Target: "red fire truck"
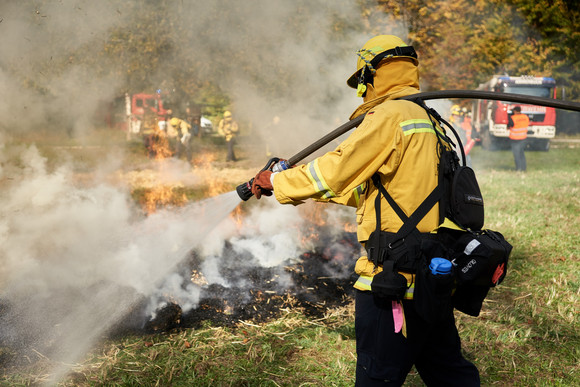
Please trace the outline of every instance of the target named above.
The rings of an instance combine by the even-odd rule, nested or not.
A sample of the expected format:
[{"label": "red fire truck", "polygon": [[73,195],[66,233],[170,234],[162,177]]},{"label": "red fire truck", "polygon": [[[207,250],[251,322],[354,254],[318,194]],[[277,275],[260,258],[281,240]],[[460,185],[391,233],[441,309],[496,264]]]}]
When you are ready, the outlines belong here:
[{"label": "red fire truck", "polygon": [[[472,117],[473,126],[480,137],[482,146],[486,149],[503,149],[509,146],[508,116],[512,113],[512,109],[516,106],[521,106],[521,112],[529,116],[530,124],[528,131],[528,145],[530,149],[548,151],[551,139],[555,136],[556,113],[554,108],[500,101],[476,100],[473,105]],[[547,98],[555,97],[555,79],[548,77],[518,76],[518,77],[495,75],[488,81],[480,85],[477,89],[481,90],[528,95]]]},{"label": "red fire truck", "polygon": [[142,133],[150,131],[156,126],[164,130],[171,108],[167,100],[162,93],[159,91],[153,94],[141,93],[134,94],[126,97],[126,113],[131,119],[131,125],[130,129],[132,133]]}]

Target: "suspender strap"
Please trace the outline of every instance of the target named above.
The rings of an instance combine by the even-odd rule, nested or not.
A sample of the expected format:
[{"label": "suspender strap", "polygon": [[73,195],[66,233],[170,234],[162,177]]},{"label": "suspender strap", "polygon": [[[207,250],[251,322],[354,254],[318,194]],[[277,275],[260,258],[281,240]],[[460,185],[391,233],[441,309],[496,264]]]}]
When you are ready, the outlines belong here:
[{"label": "suspender strap", "polygon": [[407,216],[394,200],[381,183],[378,175],[376,172],[371,179],[379,191],[375,200],[375,205],[377,225],[377,233],[379,233],[381,228],[380,213],[380,194],[382,194],[386,199],[395,212],[403,222],[403,225],[396,234],[398,239],[406,237],[407,235],[416,230],[418,232],[416,227],[421,220],[429,212],[442,196],[442,192],[441,185],[437,185],[427,197],[411,215],[409,218]]},{"label": "suspender strap", "polygon": [[[386,199],[389,204],[402,221],[405,222],[409,219],[407,216],[390,195],[386,190],[382,184],[379,176],[377,172],[372,177],[373,184],[376,186],[379,191]],[[377,198],[375,202],[375,206],[377,218],[377,226],[380,230],[380,194],[377,194]]]}]

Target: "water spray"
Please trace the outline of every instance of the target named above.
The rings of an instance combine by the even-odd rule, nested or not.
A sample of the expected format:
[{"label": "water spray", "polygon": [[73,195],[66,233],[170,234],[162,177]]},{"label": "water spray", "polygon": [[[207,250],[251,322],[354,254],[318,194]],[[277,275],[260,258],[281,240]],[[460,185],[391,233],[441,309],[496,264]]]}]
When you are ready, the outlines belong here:
[{"label": "water spray", "polygon": [[[446,99],[475,99],[507,101],[517,103],[522,103],[556,108],[580,112],[580,103],[511,93],[503,93],[487,91],[473,90],[440,90],[442,91],[424,92],[414,94],[399,98],[403,100],[423,100]],[[363,121],[365,115],[363,114],[343,124],[296,154],[287,160],[282,160],[278,158],[271,158],[261,172],[269,169],[273,172],[278,172],[289,168],[289,166],[296,164],[322,147],[343,134],[356,127]],[[253,196],[251,189],[254,178],[246,182],[241,184],[235,189],[242,200],[246,201]]]}]

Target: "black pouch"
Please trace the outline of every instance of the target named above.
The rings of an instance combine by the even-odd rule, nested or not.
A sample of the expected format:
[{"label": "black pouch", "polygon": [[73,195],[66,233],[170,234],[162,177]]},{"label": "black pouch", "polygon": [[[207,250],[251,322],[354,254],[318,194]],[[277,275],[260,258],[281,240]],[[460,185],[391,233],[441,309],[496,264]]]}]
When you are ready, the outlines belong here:
[{"label": "black pouch", "polygon": [[383,271],[373,277],[371,288],[372,292],[378,296],[396,300],[402,300],[405,294],[407,287],[407,281],[405,277],[397,272],[394,271],[393,262],[389,261],[383,264]]},{"label": "black pouch", "polygon": [[496,287],[504,278],[507,272],[507,266],[512,247],[499,232],[490,230],[484,230],[477,233],[464,233],[457,241],[453,247],[457,254],[453,259],[457,269],[457,277],[459,285],[466,284],[481,286]]},{"label": "black pouch", "polygon": [[458,286],[453,296],[453,307],[463,313],[475,317],[479,316],[483,303],[490,289],[490,286],[482,286],[471,284],[458,285]]},{"label": "black pouch", "polygon": [[481,230],[484,224],[484,204],[481,192],[474,172],[470,167],[464,166],[460,166],[454,171],[451,190],[450,217],[458,224],[464,228],[474,230]]},{"label": "black pouch", "polygon": [[488,293],[490,288],[498,285],[504,279],[507,272],[509,257],[512,247],[498,231],[484,230],[478,233],[466,233],[459,238],[453,248],[457,253],[454,258],[458,286],[453,298],[454,306],[457,310],[472,316],[478,316],[484,300]]}]

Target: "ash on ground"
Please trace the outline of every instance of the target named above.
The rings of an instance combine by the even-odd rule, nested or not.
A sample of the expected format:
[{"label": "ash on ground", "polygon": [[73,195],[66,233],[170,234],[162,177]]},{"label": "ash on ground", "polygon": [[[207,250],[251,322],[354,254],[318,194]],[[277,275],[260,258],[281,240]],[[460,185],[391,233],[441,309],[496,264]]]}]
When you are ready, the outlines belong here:
[{"label": "ash on ground", "polygon": [[288,308],[299,310],[308,317],[320,318],[330,309],[350,304],[354,291],[353,286],[355,280],[354,267],[360,252],[360,246],[354,233],[346,232],[328,239],[323,247],[316,247],[313,251],[305,253],[276,267],[264,267],[253,263],[255,259],[249,254],[241,254],[233,249],[230,243],[226,242],[220,260],[219,270],[222,277],[227,280],[227,284],[207,283],[201,270],[202,259],[193,251],[181,269],[191,273],[191,281],[201,287],[199,301],[194,308],[184,311],[179,301],[168,295],[165,301],[160,304],[152,315],[143,315],[145,303],[127,319],[116,328],[113,333],[149,333],[166,331],[177,328],[199,328],[206,322],[220,326],[235,326],[239,321],[266,322],[279,317]]}]

